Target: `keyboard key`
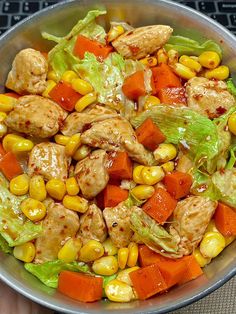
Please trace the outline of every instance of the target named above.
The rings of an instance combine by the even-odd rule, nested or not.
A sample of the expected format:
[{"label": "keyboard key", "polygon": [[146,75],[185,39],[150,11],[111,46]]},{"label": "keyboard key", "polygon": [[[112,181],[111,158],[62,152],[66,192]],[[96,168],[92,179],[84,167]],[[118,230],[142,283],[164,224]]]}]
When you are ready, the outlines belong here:
[{"label": "keyboard key", "polygon": [[230,17],[231,22],[233,26],[236,26],[236,14],[231,14]]},{"label": "keyboard key", "polygon": [[6,30],[7,32],[7,28],[0,28],[0,37]]},{"label": "keyboard key", "polygon": [[227,25],[229,24],[227,15],[221,14],[213,14],[209,16],[221,24],[225,26],[229,26]]},{"label": "keyboard key", "polygon": [[228,2],[230,1],[226,2],[225,1],[223,2],[219,2],[218,5],[219,11],[222,12],[231,13],[236,12],[236,2],[232,1]]},{"label": "keyboard key", "polygon": [[45,8],[52,5],[57,3],[57,1],[45,1],[43,4],[43,8]]},{"label": "keyboard key", "polygon": [[208,2],[203,1],[199,2],[199,9],[201,12],[208,13],[212,13],[216,11],[215,4],[214,2]]},{"label": "keyboard key", "polygon": [[184,1],[180,3],[190,7],[194,9],[196,9],[196,4],[197,3],[188,1]]},{"label": "keyboard key", "polygon": [[0,15],[0,27],[7,27],[8,23],[8,16],[6,15]]},{"label": "keyboard key", "polygon": [[3,13],[15,13],[19,12],[20,4],[19,2],[4,2],[3,5]]},{"label": "keyboard key", "polygon": [[13,15],[11,18],[11,24],[12,26],[19,22],[28,16],[26,15]]},{"label": "keyboard key", "polygon": [[39,4],[38,2],[24,2],[23,5],[23,12],[26,13],[34,13],[38,11],[40,9]]}]

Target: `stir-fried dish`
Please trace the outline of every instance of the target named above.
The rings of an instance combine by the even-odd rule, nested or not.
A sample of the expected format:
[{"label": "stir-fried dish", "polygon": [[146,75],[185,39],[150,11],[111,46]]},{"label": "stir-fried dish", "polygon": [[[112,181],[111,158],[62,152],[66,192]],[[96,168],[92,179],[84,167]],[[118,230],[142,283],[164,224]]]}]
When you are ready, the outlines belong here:
[{"label": "stir-fried dish", "polygon": [[79,301],[92,302],[105,298],[117,302],[127,302],[137,299],[143,300],[194,279],[203,274],[202,269],[236,238],[236,137],[236,89],[228,67],[222,64],[222,52],[220,46],[211,40],[200,43],[192,39],[172,34],[173,30],[169,25],[157,25],[134,28],[124,22],[111,22],[110,30],[106,33],[103,27],[96,23],[96,18],[106,12],[94,10],[89,12],[85,18],[77,23],[67,36],[60,38],[48,33],[42,33],[43,37],[56,43],[53,49],[47,52],[26,48],[18,52],[14,59],[6,80],[6,93],[0,95],[0,183],[0,247],[3,252],[11,254],[24,263],[25,269],[34,275],[46,285],[57,289],[62,293]]}]

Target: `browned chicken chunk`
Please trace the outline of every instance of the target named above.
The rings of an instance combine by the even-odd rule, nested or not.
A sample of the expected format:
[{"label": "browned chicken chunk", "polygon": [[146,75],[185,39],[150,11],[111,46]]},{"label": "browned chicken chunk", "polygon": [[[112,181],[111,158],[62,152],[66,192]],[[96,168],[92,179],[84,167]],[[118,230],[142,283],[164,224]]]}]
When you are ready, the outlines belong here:
[{"label": "browned chicken chunk", "polygon": [[108,182],[109,176],[106,168],[107,156],[106,152],[103,150],[97,150],[92,152],[89,156],[82,160],[77,163],[75,170],[75,175],[82,193],[84,197],[90,199],[94,197],[104,189]]},{"label": "browned chicken chunk", "polygon": [[43,97],[35,95],[31,95],[27,96],[23,96],[18,99],[15,107],[9,114],[5,120],[6,125],[12,129],[18,132],[24,133],[33,136],[43,138],[47,138],[52,136],[56,134],[59,130],[60,126],[67,115],[65,111],[53,101]]},{"label": "browned chicken chunk", "polygon": [[47,180],[54,179],[58,179],[65,180],[68,175],[69,161],[70,161],[67,157],[65,153],[65,147],[54,143],[46,142],[42,142],[44,143],[37,144],[32,150],[29,157],[28,168],[28,173],[30,176],[34,175],[41,175]]},{"label": "browned chicken chunk", "polygon": [[96,204],[91,204],[85,214],[83,214],[80,218],[80,224],[79,235],[80,235],[83,242],[84,243],[91,239],[96,240],[101,242],[105,241],[105,240],[107,236],[107,230],[105,222],[103,217],[102,212],[99,207],[98,208]]},{"label": "browned chicken chunk", "polygon": [[77,213],[64,207],[63,205],[59,204],[53,204],[49,206],[47,214],[43,222],[43,234],[37,238],[35,244],[36,250],[35,263],[42,263],[53,260],[57,259],[58,253],[61,248],[66,240],[71,237],[75,236],[79,228],[79,218]]},{"label": "browned chicken chunk", "polygon": [[132,208],[128,208],[128,207],[124,205],[124,202],[122,202],[113,208],[105,208],[103,212],[103,215],[105,219],[108,230],[109,235],[111,239],[115,246],[119,248],[124,247],[126,247],[130,242],[133,235],[133,232],[130,226],[130,217],[132,210]]},{"label": "browned chicken chunk", "polygon": [[22,95],[27,94],[42,94],[46,87],[46,78],[48,69],[48,65],[46,60],[44,56],[40,52],[30,48],[28,48],[20,51],[16,56],[13,62],[11,71],[9,72],[6,83],[6,87]]},{"label": "browned chicken chunk", "polygon": [[81,135],[81,141],[85,144],[95,147],[101,148],[107,151],[127,151],[128,155],[134,160],[140,163],[146,165],[151,165],[155,164],[155,160],[153,154],[145,149],[143,145],[138,142],[134,131],[132,127],[126,119],[119,117],[115,118],[112,118],[92,124],[92,126]]},{"label": "browned chicken chunk", "polygon": [[233,96],[228,92],[226,83],[222,81],[212,80],[202,77],[194,77],[188,81],[186,87],[187,101],[188,107],[197,112],[210,118],[216,118],[224,113],[230,108],[235,105],[235,100]]},{"label": "browned chicken chunk", "polygon": [[173,31],[172,27],[165,25],[153,25],[147,26],[137,28],[129,31],[120,36],[112,42],[113,47],[125,58],[140,59],[148,55],[153,53],[165,44],[169,39]]}]

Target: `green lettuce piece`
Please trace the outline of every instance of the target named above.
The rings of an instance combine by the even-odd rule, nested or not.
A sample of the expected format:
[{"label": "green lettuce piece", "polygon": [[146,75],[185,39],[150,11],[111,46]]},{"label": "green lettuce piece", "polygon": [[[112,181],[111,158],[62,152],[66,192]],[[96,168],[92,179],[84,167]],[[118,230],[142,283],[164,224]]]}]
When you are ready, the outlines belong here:
[{"label": "green lettuce piece", "polygon": [[9,186],[9,182],[1,172],[0,173],[0,186],[2,186],[6,188],[10,187]]},{"label": "green lettuce piece", "polygon": [[225,168],[228,169],[232,169],[234,166],[236,162],[236,154],[235,156],[236,148],[236,144],[233,145],[232,144],[229,150],[229,152],[230,156],[227,164]]},{"label": "green lettuce piece", "polygon": [[10,193],[4,186],[0,186],[0,232],[1,236],[5,239],[10,247],[22,244],[38,237],[42,231],[42,225],[33,223],[24,216],[20,209],[20,204],[22,200],[26,198],[26,196],[20,197],[15,196]]},{"label": "green lettuce piece", "polygon": [[229,79],[228,79],[226,83],[227,85],[227,87],[230,93],[234,96],[236,96],[236,87],[234,83],[232,78],[231,78]]},{"label": "green lettuce piece", "polygon": [[178,244],[176,239],[172,236],[160,225],[140,208],[136,207],[132,212],[130,219],[131,227],[133,231],[137,233],[142,241],[148,246],[152,247],[152,249],[156,248],[156,250],[164,250],[169,253],[176,253],[178,250]]},{"label": "green lettuce piece", "polygon": [[56,261],[51,261],[40,264],[29,263],[25,263],[24,268],[38,278],[41,281],[48,287],[57,288],[58,284],[58,277],[60,272],[64,270],[70,270],[68,271],[78,272],[89,273],[89,268],[86,264],[79,262],[65,263],[64,261],[58,260],[54,260]]},{"label": "green lettuce piece", "polygon": [[208,40],[201,44],[199,42],[189,38],[177,35],[178,36],[172,36],[164,47],[168,52],[171,48],[179,52],[179,55],[194,55],[199,56],[202,52],[207,51],[213,51],[217,52],[220,56],[222,59],[222,50],[219,45],[212,40]]},{"label": "green lettuce piece", "polygon": [[8,244],[6,240],[1,236],[1,233],[0,236],[0,250],[5,253],[12,253],[12,249]]}]

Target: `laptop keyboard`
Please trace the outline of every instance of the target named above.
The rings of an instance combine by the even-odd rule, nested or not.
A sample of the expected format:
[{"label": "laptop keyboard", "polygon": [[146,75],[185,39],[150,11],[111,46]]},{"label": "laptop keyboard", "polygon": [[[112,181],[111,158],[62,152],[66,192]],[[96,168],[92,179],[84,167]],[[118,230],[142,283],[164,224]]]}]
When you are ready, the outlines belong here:
[{"label": "laptop keyboard", "polygon": [[[44,8],[62,1],[63,0],[54,1],[50,0],[46,1],[42,0],[33,0],[29,1],[21,0],[16,1],[12,0],[7,1],[3,0],[0,0],[0,35],[6,31],[9,28],[25,18],[26,17]],[[236,1],[183,1],[175,1],[186,5],[209,16],[223,25],[236,35]]]}]

